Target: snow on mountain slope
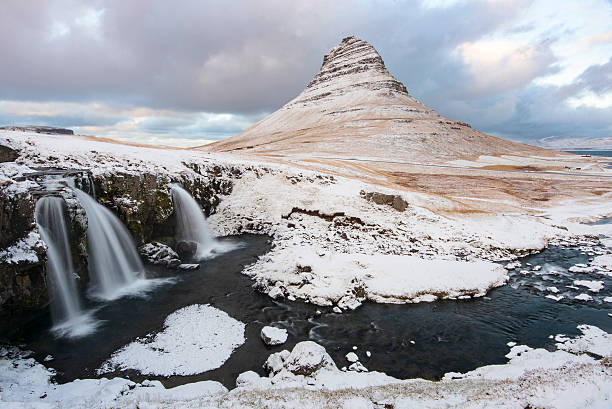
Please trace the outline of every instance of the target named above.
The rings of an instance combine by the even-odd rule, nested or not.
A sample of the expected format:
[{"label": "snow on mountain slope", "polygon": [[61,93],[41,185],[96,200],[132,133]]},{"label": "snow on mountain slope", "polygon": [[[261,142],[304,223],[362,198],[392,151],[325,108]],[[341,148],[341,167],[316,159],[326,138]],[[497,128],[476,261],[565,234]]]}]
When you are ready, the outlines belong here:
[{"label": "snow on mountain slope", "polygon": [[537,154],[549,156],[554,153],[543,149],[505,140],[487,135],[472,129],[468,124],[444,118],[412,97],[403,85],[388,72],[381,57],[369,43],[354,37],[347,37],[325,56],[320,71],[297,97],[269,116],[236,136],[205,146],[204,150],[221,151],[232,151],[241,150],[260,153],[308,153],[322,155],[343,155],[391,160],[425,160],[440,162],[462,158],[471,158],[486,154]]}]

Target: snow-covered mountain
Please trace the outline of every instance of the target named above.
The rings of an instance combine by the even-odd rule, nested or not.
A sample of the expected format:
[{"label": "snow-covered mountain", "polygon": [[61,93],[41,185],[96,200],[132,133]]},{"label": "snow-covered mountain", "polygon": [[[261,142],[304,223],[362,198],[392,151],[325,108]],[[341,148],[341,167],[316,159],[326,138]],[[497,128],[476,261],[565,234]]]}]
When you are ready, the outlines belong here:
[{"label": "snow-covered mountain", "polygon": [[275,112],[236,136],[202,147],[207,150],[218,151],[244,151],[262,153],[314,153],[329,156],[347,156],[374,159],[397,160],[423,160],[439,162],[481,155],[508,154],[546,154],[545,150],[487,135],[473,129],[466,123],[445,118],[412,97],[403,85],[388,72],[380,55],[369,43],[354,37],[347,37],[324,57],[321,69],[302,92],[294,99]]}]

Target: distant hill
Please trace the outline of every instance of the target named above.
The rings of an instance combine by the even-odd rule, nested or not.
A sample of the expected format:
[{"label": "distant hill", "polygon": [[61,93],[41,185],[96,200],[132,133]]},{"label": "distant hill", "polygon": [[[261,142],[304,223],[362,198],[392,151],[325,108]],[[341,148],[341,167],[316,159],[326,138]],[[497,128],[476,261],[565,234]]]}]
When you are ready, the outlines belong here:
[{"label": "distant hill", "polygon": [[41,126],[29,125],[27,126],[4,126],[0,127],[0,130],[30,132],[48,134],[57,134],[72,135],[74,134],[73,130],[62,128],[47,126]]}]

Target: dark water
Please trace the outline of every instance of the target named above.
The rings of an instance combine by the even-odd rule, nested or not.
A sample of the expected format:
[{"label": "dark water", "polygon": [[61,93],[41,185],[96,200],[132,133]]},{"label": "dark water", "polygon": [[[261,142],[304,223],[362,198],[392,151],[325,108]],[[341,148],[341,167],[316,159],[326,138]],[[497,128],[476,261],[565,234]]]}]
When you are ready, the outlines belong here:
[{"label": "dark water", "polygon": [[573,151],[575,150],[566,151],[566,152],[575,154],[586,155],[599,156],[608,157],[612,157],[612,151],[610,150],[581,150]]},{"label": "dark water", "polygon": [[[600,156],[603,157],[612,157],[612,151],[608,150],[580,150],[578,151],[565,151],[567,152],[582,155]],[[607,165],[606,167],[608,168],[612,167],[612,162],[607,162],[608,167]]]},{"label": "dark water", "polygon": [[[344,355],[357,345],[359,357],[368,369],[382,371],[399,378],[418,377],[436,379],[449,371],[467,371],[483,365],[506,362],[507,342],[512,341],[536,347],[555,347],[547,335],[561,333],[577,335],[576,325],[585,323],[595,325],[608,332],[612,331],[611,309],[600,299],[611,294],[612,282],[605,276],[581,274],[579,279],[604,279],[606,286],[593,302],[577,302],[568,297],[573,289],[567,289],[568,298],[558,303],[543,297],[547,293],[541,283],[561,287],[574,278],[566,269],[577,263],[587,263],[589,258],[587,245],[568,248],[553,247],[539,254],[522,259],[523,264],[554,266],[566,275],[544,273],[545,269],[525,275],[517,270],[511,274],[510,285],[492,291],[484,299],[400,305],[366,303],[355,311],[335,314],[329,309],[298,302],[277,302],[252,290],[250,278],[240,274],[241,269],[269,249],[269,236],[244,235],[237,238],[244,246],[201,264],[200,270],[180,274],[176,282],[159,288],[147,298],[126,298],[107,304],[100,304],[95,317],[107,321],[95,335],[75,341],[57,340],[49,332],[50,318],[48,313],[40,315],[12,334],[13,342],[24,342],[40,362],[49,353],[55,358],[47,364],[58,371],[57,381],[64,382],[77,378],[97,377],[94,371],[116,350],[140,336],[161,330],[166,316],[182,307],[196,303],[209,303],[246,324],[246,341],[221,368],[194,376],[145,377],[131,371],[105,374],[104,377],[121,376],[138,381],[145,379],[159,379],[168,386],[209,379],[217,380],[233,388],[237,374],[251,369],[263,375],[262,364],[270,353],[292,348],[299,341],[310,339],[324,345],[339,367],[347,364]],[[264,346],[259,337],[260,327],[271,324],[284,327],[290,332],[288,343],[273,348]],[[151,275],[167,275],[163,269],[151,269]],[[372,352],[371,359],[365,357],[366,349]]]}]

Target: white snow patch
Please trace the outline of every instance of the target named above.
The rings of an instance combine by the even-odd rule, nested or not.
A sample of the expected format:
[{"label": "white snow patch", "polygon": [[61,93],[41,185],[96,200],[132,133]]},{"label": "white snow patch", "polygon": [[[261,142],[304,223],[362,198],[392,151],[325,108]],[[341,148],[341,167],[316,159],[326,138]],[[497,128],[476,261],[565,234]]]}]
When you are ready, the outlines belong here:
[{"label": "white snow patch", "polygon": [[0,261],[10,264],[15,264],[23,262],[33,263],[37,263],[39,259],[36,252],[37,249],[43,248],[44,244],[38,232],[31,231],[27,236],[21,239],[11,246],[0,252]]},{"label": "white snow patch", "polygon": [[245,340],[244,334],[245,324],[232,318],[224,312],[209,305],[192,305],[176,311],[167,317],[164,324],[165,328],[162,332],[135,341],[115,352],[108,361],[97,371],[101,373],[110,372],[116,369],[123,370],[134,369],[144,374],[148,374],[168,376],[173,375],[191,375],[200,373],[220,367],[230,356],[235,348],[243,344]]},{"label": "white snow patch", "polygon": [[574,354],[591,353],[603,357],[612,357],[612,335],[607,333],[596,326],[582,324],[577,327],[582,333],[583,335],[573,339],[567,339],[556,344],[558,349],[574,353]]},{"label": "white snow patch", "polygon": [[279,345],[285,343],[288,337],[287,329],[278,328],[270,326],[264,326],[260,332],[260,336],[264,342],[268,345],[274,346],[275,345]]},{"label": "white snow patch", "polygon": [[485,261],[462,261],[435,259],[429,260],[407,255],[375,255],[336,253],[326,253],[323,257],[311,247],[301,246],[291,246],[262,257],[258,262],[246,269],[246,274],[255,275],[257,281],[266,283],[269,292],[281,287],[288,293],[319,305],[331,305],[335,303],[341,308],[353,308],[366,298],[373,301],[387,303],[395,303],[433,301],[439,298],[457,298],[463,295],[482,296],[491,288],[503,285],[508,279],[506,270],[500,265]]},{"label": "white snow patch", "polygon": [[588,291],[597,292],[604,288],[604,282],[602,281],[577,280],[574,280],[573,283],[578,286],[582,286],[587,288],[590,290]]},{"label": "white snow patch", "polygon": [[606,270],[611,271],[612,271],[612,254],[606,254],[604,255],[600,255],[595,257],[591,263],[593,265]]},{"label": "white snow patch", "polygon": [[51,382],[50,378],[56,373],[52,370],[48,369],[27,356],[28,354],[13,348],[6,349],[2,348],[0,352],[0,406],[12,408],[83,408],[92,409],[114,407],[132,407],[133,402],[139,402],[143,408],[145,402],[171,402],[195,399],[228,392],[224,386],[214,381],[202,381],[167,389],[158,381],[144,381],[140,384],[122,378],[80,379],[60,385]]},{"label": "white snow patch", "polygon": [[559,301],[563,299],[564,297],[563,295],[559,295],[557,296],[550,294],[546,295],[545,298],[547,298],[551,299],[555,301]]},{"label": "white snow patch", "polygon": [[359,359],[357,355],[353,352],[350,352],[346,354],[346,358],[349,362],[353,363],[358,361]]},{"label": "white snow patch", "polygon": [[585,293],[582,293],[574,297],[574,299],[582,301],[592,301],[593,299],[591,296]]}]

